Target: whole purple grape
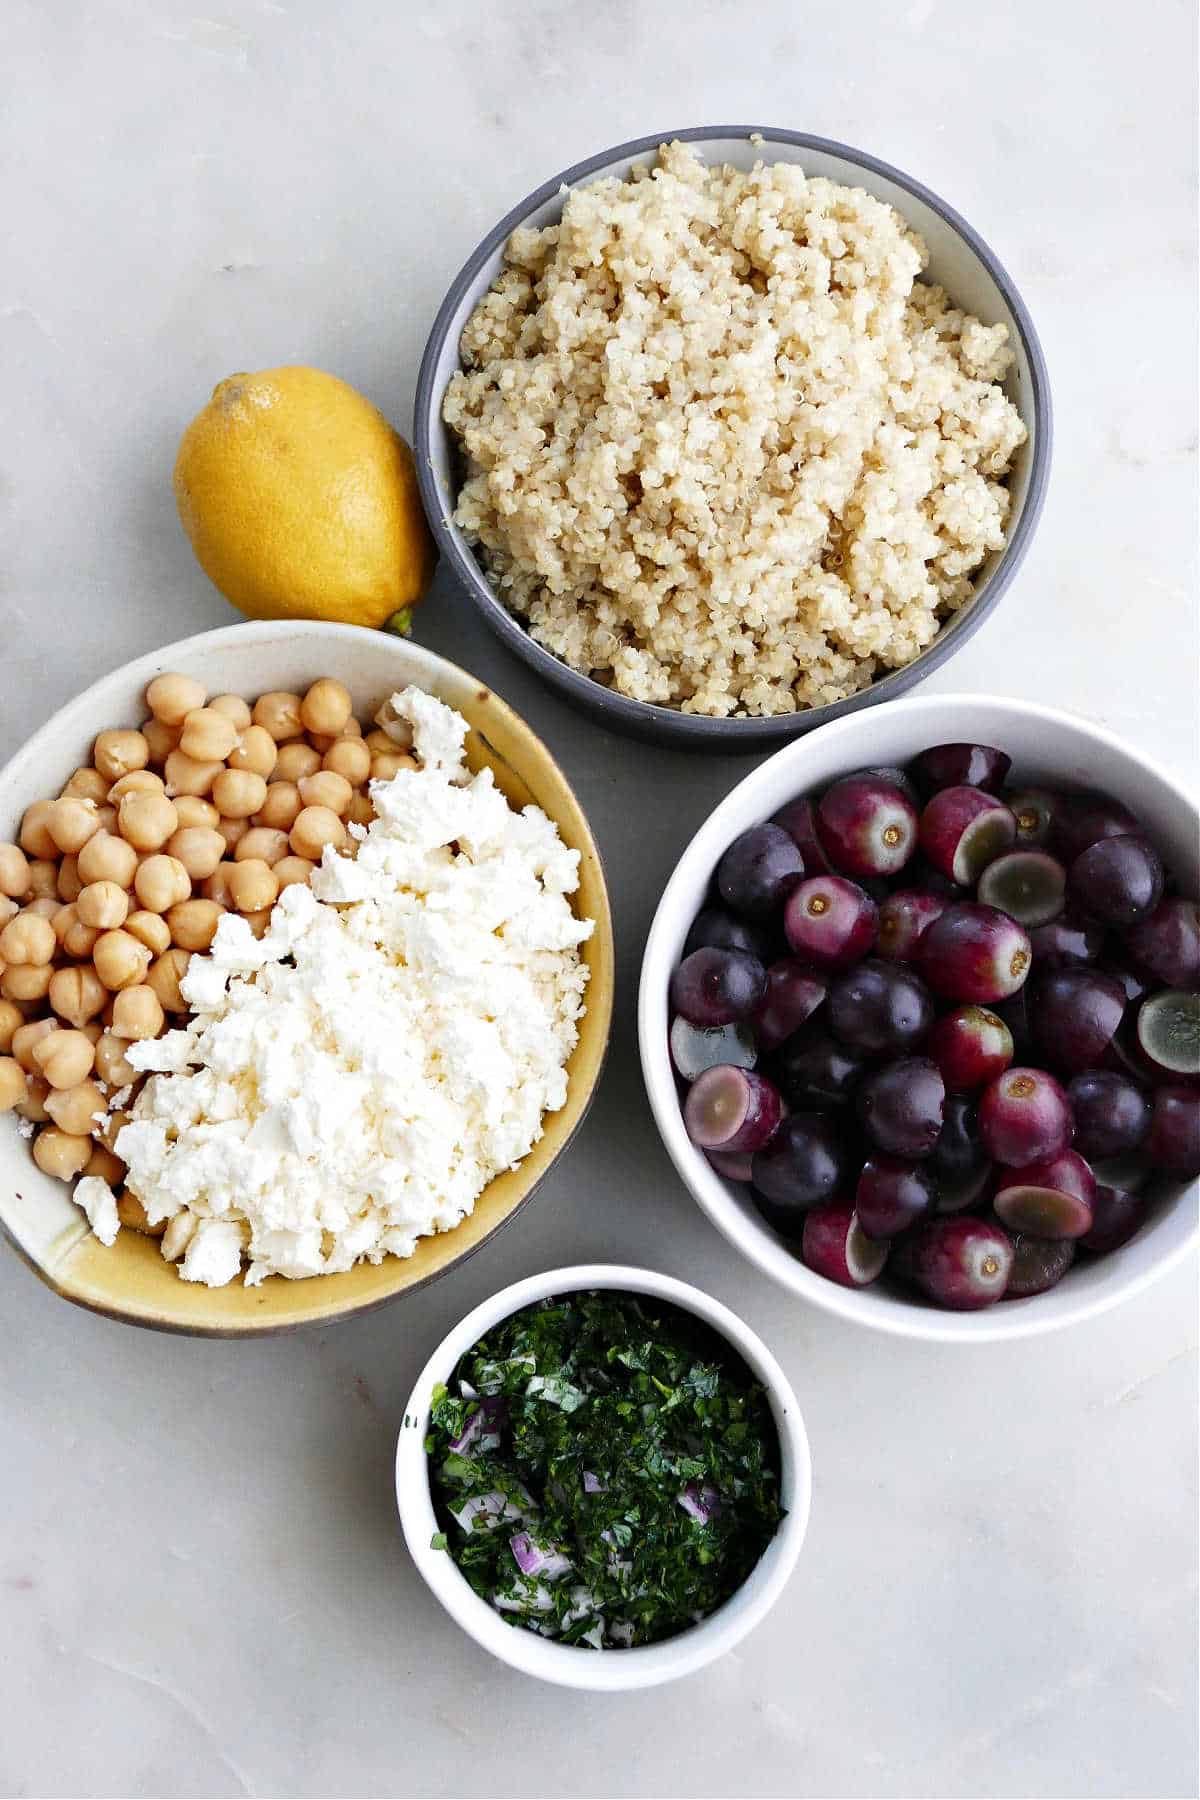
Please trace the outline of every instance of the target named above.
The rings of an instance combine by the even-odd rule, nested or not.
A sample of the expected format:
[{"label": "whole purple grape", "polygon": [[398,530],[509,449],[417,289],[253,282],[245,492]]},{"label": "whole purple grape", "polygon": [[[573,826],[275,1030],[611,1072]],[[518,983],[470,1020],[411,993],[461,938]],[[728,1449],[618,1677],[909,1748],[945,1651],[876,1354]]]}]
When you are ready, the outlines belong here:
[{"label": "whole purple grape", "polygon": [[1152,1108],[1146,1096],[1128,1077],[1113,1071],[1099,1069],[1078,1073],[1069,1083],[1066,1091],[1075,1126],[1074,1148],[1089,1160],[1120,1155],[1139,1147],[1148,1132]]},{"label": "whole purple grape", "polygon": [[698,913],[689,930],[682,952],[684,958],[699,948],[714,948],[739,951],[752,956],[763,962],[767,961],[767,942],[765,933],[721,908],[709,906]]},{"label": "whole purple grape", "polygon": [[868,1074],[859,1087],[857,1098],[858,1115],[868,1138],[879,1149],[890,1155],[916,1160],[928,1156],[936,1144],[943,1125],[945,1094],[944,1082],[935,1064],[924,1058],[912,1057],[895,1060]]},{"label": "whole purple grape", "polygon": [[837,868],[855,878],[896,875],[914,853],[917,837],[917,815],[914,807],[900,788],[871,776],[851,776],[835,782],[823,795],[815,811],[820,839]]},{"label": "whole purple grape", "polygon": [[1112,928],[1127,929],[1152,915],[1162,897],[1164,878],[1163,865],[1152,845],[1140,834],[1103,838],[1079,854],[1069,867],[1068,884],[1072,899],[1088,914]]},{"label": "whole purple grape", "polygon": [[978,1310],[1001,1298],[1006,1290],[1013,1263],[1013,1244],[1006,1230],[989,1220],[961,1214],[927,1220],[913,1234],[908,1262],[915,1285],[934,1303],[949,1310]]},{"label": "whole purple grape", "polygon": [[1148,915],[1134,924],[1125,934],[1126,948],[1138,967],[1167,987],[1179,989],[1191,989],[1200,986],[1200,902],[1168,896]]},{"label": "whole purple grape", "polygon": [[834,979],[829,989],[827,1008],[830,1027],[841,1042],[867,1054],[898,1053],[915,1047],[928,1031],[934,1016],[933,1002],[926,986],[910,968],[876,959],[867,959]]},{"label": "whole purple grape", "polygon": [[756,1206],[783,1236],[799,1236],[803,1225],[803,1214],[814,1206],[832,1200],[845,1174],[847,1163],[844,1141],[833,1123],[823,1115],[792,1113],[782,1121],[769,1143],[753,1155],[751,1170]]},{"label": "whole purple grape", "polygon": [[773,1058],[773,1073],[789,1105],[800,1111],[826,1111],[842,1105],[850,1100],[866,1065],[864,1056],[851,1050],[821,1029],[808,1029],[791,1037]]},{"label": "whole purple grape", "polygon": [[1034,1043],[1050,1066],[1072,1073],[1095,1066],[1102,1061],[1123,1020],[1126,1004],[1123,987],[1112,977],[1090,967],[1074,967],[1051,972],[1037,981],[1030,995],[1029,1016]]},{"label": "whole purple grape", "polygon": [[1200,1175],[1200,1091],[1182,1084],[1166,1084],[1155,1089],[1151,1127],[1145,1148],[1148,1158],[1155,1167],[1179,1176],[1190,1177]]},{"label": "whole purple grape", "polygon": [[793,840],[782,827],[769,822],[749,828],[731,843],[717,865],[716,878],[718,890],[728,906],[740,915],[753,920],[766,920],[780,908],[804,875],[803,859]]},{"label": "whole purple grape", "polygon": [[691,952],[673,971],[670,984],[670,1003],[673,1011],[693,1024],[705,1027],[721,1026],[748,1018],[759,1004],[766,990],[766,970],[757,959],[744,953],[708,947]]}]

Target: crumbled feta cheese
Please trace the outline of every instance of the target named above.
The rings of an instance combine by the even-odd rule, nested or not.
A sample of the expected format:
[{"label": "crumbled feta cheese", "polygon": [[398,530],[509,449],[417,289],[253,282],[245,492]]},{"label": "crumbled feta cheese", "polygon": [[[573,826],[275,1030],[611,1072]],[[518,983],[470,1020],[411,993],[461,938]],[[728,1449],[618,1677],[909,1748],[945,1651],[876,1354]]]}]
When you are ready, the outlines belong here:
[{"label": "crumbled feta cheese", "polygon": [[92,1231],[105,1245],[110,1246],[116,1241],[120,1226],[115,1197],[107,1182],[97,1176],[85,1176],[76,1183],[73,1198],[83,1208]]},{"label": "crumbled feta cheese", "polygon": [[411,687],[388,703],[391,717],[410,723],[419,766],[371,788],[377,814],[351,859],[328,848],[309,886],[293,884],[280,897],[261,940],[239,916],[224,915],[209,954],[194,956],[181,987],[192,1017],[160,1038],[130,1044],[129,1062],[151,1073],[115,1146],[151,1223],[168,1222],[160,1248],[185,1279],[223,1286],[246,1261],[249,1286],[274,1273],[301,1278],[413,1253],[419,1238],[460,1224],[492,1176],[519,1163],[541,1134],[543,1114],[566,1103],[565,1061],[574,1047],[588,970],[578,952],[593,926],[574,917],[567,898],[578,886],[578,858],[539,809],[512,810],[487,769],[472,776],[463,761],[467,722],[435,698]]}]

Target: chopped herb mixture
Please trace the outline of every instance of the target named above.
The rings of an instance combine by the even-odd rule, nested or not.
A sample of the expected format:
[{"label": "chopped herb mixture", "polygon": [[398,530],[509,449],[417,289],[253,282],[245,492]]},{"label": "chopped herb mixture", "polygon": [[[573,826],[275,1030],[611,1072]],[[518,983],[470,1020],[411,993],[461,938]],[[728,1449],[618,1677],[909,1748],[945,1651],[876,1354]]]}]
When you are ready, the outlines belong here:
[{"label": "chopped herb mixture", "polygon": [[691,1317],[647,1298],[606,1291],[575,1294],[528,1307],[494,1327],[460,1360],[449,1386],[435,1388],[427,1446],[440,1525],[434,1546],[447,1549],[473,1588],[512,1623],[568,1643],[625,1647],[667,1639],[715,1610],[742,1584],[782,1519],[778,1490],[778,1441],[764,1392],[728,1344]]}]

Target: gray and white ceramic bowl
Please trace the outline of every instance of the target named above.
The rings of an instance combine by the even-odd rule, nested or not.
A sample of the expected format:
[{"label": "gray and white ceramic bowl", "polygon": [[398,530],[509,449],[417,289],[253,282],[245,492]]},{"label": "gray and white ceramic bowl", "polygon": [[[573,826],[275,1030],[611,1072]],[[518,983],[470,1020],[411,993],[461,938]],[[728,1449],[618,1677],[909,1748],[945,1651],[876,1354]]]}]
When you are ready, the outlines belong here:
[{"label": "gray and white ceramic bowl", "polygon": [[[1051,453],[1051,402],[1044,360],[1029,314],[1011,278],[984,240],[952,207],[912,178],[866,153],[818,136],[761,126],[717,126],[658,132],[593,156],[545,182],[491,229],[457,276],[437,316],[422,361],[415,403],[416,462],[422,497],[438,547],[467,596],[501,640],[569,700],[612,729],[650,742],[723,752],[762,752],[843,715],[905,693],[955,653],[996,605],[1023,561],[1041,512]],[[707,164],[727,163],[747,169],[760,159],[800,163],[806,172],[860,187],[894,206],[924,238],[930,254],[925,277],[944,286],[954,302],[988,323],[1005,322],[1016,358],[1004,386],[1029,430],[1028,440],[1017,454],[1010,486],[1013,500],[1006,547],[985,561],[973,596],[916,660],[843,701],[784,716],[742,719],[703,718],[628,698],[575,671],[536,642],[494,593],[453,515],[458,482],[455,446],[441,416],[445,389],[459,362],[460,334],[476,305],[500,271],[504,246],[517,226],[544,227],[561,217],[563,190],[609,176],[625,177],[667,140],[688,141]]]}]

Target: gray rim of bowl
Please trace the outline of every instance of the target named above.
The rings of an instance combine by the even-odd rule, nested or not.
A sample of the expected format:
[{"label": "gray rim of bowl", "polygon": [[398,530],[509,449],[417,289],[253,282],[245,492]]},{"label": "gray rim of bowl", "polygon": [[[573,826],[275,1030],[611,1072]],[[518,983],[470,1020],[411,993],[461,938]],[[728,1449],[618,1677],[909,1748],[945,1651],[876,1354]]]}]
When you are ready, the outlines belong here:
[{"label": "gray rim of bowl", "polygon": [[[548,180],[509,211],[481,242],[455,278],[436,316],[420,366],[414,405],[416,464],[421,496],[438,547],[491,627],[514,652],[552,684],[618,728],[634,726],[719,749],[765,747],[866,706],[903,694],[928,676],[970,638],[1002,598],[1024,559],[1042,510],[1049,473],[1053,428],[1049,378],[1041,346],[1027,309],[1010,275],[987,243],[957,211],[926,186],[884,161],[838,141],[773,126],[715,126],[657,132],[601,151]],[[575,670],[536,642],[496,596],[475,560],[450,527],[433,472],[430,423],[440,412],[441,395],[435,392],[437,362],[459,303],[482,266],[534,208],[617,161],[655,151],[662,143],[756,137],[840,157],[897,184],[942,217],[970,247],[996,283],[1015,321],[1030,368],[1036,429],[1029,483],[1021,515],[985,593],[966,607],[914,661],[846,699],[794,714],[750,719],[715,719],[637,701],[615,693]]]}]

